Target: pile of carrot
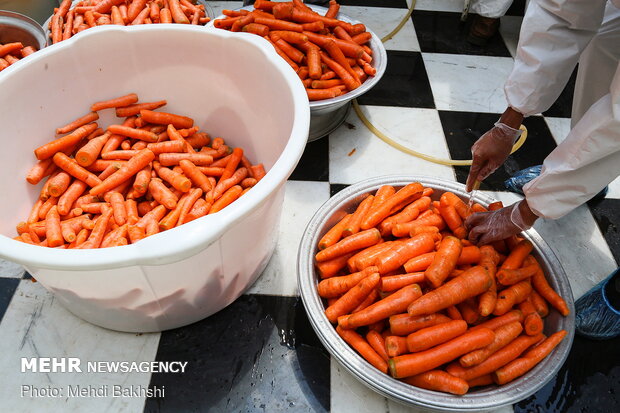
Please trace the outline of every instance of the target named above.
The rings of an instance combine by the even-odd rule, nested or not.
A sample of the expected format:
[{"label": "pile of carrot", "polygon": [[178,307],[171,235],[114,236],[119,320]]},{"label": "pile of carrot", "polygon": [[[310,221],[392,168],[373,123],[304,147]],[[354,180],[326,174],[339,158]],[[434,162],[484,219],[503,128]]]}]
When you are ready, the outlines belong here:
[{"label": "pile of carrot", "polygon": [[[314,263],[321,278],[317,287],[319,296],[324,299],[326,316],[341,337],[375,368],[409,384],[427,389],[461,395],[473,387],[507,383],[523,375],[548,355],[567,333],[564,329],[546,337],[543,332],[550,305],[566,317],[569,311],[567,304],[550,286],[540,265],[532,254],[533,246],[528,240],[516,236],[480,247],[469,243],[463,221],[472,213],[488,210],[477,203],[471,209],[455,194],[448,192],[433,197],[434,190],[415,182],[398,189],[390,185],[382,186],[373,194],[369,194],[349,213],[343,212],[337,223],[326,232],[319,241]],[[489,205],[490,211],[502,207],[500,202]]]},{"label": "pile of carrot", "polygon": [[[92,104],[90,112],[70,123],[56,129],[57,139],[35,149],[34,153],[38,161],[30,170],[26,178],[30,184],[37,185],[47,177],[27,219],[17,225],[18,236],[14,239],[30,244],[56,248],[100,248],[124,245],[137,242],[148,236],[174,228],[209,214],[218,212],[249,191],[265,174],[264,165],[250,163],[241,147],[230,148],[220,136],[213,139],[194,125],[194,120],[185,116],[155,110],[167,104],[166,100],[138,104],[138,95],[132,94]],[[104,130],[96,123],[102,110],[114,110],[117,117],[125,119],[121,124],[112,124]]]},{"label": "pile of carrot", "polygon": [[25,46],[20,42],[13,42],[4,44],[0,43],[0,72],[6,68],[17,61],[30,55],[36,51],[35,47],[29,46]]},{"label": "pile of carrot", "polygon": [[376,75],[376,70],[372,65],[372,51],[368,45],[372,36],[363,24],[350,24],[337,18],[340,6],[335,0],[331,0],[329,8],[325,15],[315,12],[300,0],[285,2],[275,2],[264,0],[255,0],[253,11],[243,10],[223,10],[226,18],[214,20],[215,27],[236,32],[242,31],[262,36],[272,44],[276,51],[297,73],[304,85],[310,101],[321,100],[335,97],[359,87],[368,77]]},{"label": "pile of carrot", "polygon": [[55,10],[48,27],[53,44],[65,40],[82,31],[92,27],[109,24],[122,25],[131,25],[165,23],[171,23],[203,25],[210,21],[205,12],[204,5],[187,0],[85,0],[77,3],[71,8],[72,0],[63,0],[59,7]]}]

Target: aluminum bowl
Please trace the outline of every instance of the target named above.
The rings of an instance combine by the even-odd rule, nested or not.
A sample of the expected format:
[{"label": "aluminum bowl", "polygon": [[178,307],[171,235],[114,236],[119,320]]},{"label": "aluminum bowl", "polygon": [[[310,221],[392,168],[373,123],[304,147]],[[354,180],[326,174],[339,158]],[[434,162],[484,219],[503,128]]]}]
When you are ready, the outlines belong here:
[{"label": "aluminum bowl", "polygon": [[39,50],[45,47],[47,38],[41,26],[31,18],[16,12],[0,10],[0,44],[16,42],[20,42],[25,46],[31,46]]},{"label": "aluminum bowl", "polygon": [[[367,30],[372,36],[369,46],[373,52],[373,59],[371,64],[377,71],[375,76],[370,77],[358,88],[334,98],[310,102],[311,118],[308,141],[312,141],[328,135],[342,124],[350,111],[352,100],[360,96],[365,93],[377,84],[385,72],[387,64],[387,55],[385,47],[379,37],[373,32],[367,28]],[[343,21],[353,24],[362,23],[347,16],[339,12],[337,18]],[[307,4],[314,11],[324,15],[328,9],[324,7]],[[207,24],[207,26],[213,26],[213,20],[225,18],[228,16],[220,15]],[[254,10],[254,6],[246,6],[240,9],[249,10]]]},{"label": "aluminum bowl", "polygon": [[[398,188],[415,181],[434,189],[433,199],[437,201],[443,192],[450,191],[463,198],[467,197],[463,184],[425,176],[407,175],[393,175],[368,179],[346,188],[335,195],[319,208],[307,226],[298,251],[298,281],[302,300],[311,323],[320,340],[334,358],[361,382],[382,395],[411,406],[442,411],[483,411],[510,405],[526,398],[537,391],[555,376],[568,356],[574,335],[574,305],[570,285],[562,267],[550,248],[535,230],[531,229],[521,234],[534,244],[533,254],[541,265],[551,285],[566,301],[570,310],[569,316],[563,317],[553,308],[545,319],[545,335],[563,329],[569,333],[550,355],[524,376],[500,387],[495,385],[476,388],[462,397],[418,388],[399,381],[377,370],[368,363],[338,335],[324,313],[325,307],[317,292],[317,285],[320,279],[314,267],[314,257],[317,251],[316,245],[327,230],[346,214],[353,212],[365,194],[376,191],[380,186],[388,184]],[[495,200],[479,192],[474,199],[481,204],[487,205]]]}]

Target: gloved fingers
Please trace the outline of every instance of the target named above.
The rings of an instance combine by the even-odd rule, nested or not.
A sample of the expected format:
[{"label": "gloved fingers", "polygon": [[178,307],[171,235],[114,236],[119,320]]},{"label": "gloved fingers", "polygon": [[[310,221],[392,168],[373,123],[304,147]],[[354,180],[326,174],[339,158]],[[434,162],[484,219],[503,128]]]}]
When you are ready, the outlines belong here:
[{"label": "gloved fingers", "polygon": [[484,180],[494,172],[498,169],[501,164],[502,163],[498,163],[493,160],[490,160],[486,162],[486,163],[480,170],[478,173],[477,179],[478,181],[482,181]]},{"label": "gloved fingers", "polygon": [[484,234],[484,230],[479,226],[474,226],[469,232],[468,236],[468,240],[475,245],[478,245],[480,239],[483,235]]},{"label": "gloved fingers", "polygon": [[471,214],[470,216],[465,219],[464,224],[466,230],[468,231],[484,222],[489,212],[479,212],[477,213]]},{"label": "gloved fingers", "polygon": [[484,165],[486,160],[483,158],[473,153],[473,158],[469,173],[466,182],[466,191],[471,192],[473,188],[475,182],[478,178],[480,170]]}]

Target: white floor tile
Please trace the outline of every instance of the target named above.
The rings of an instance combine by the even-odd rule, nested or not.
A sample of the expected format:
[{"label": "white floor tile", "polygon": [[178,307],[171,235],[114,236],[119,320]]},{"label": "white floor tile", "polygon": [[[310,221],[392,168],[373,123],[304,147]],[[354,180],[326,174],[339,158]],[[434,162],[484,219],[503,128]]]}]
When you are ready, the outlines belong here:
[{"label": "white floor tile", "polygon": [[500,57],[422,53],[437,108],[443,110],[496,113],[501,113],[506,109],[507,105],[503,89],[504,84],[512,69],[513,63],[512,58]]},{"label": "white floor tile", "polygon": [[0,259],[0,277],[9,278],[22,278],[25,272],[24,267],[19,264],[6,260]]},{"label": "white floor tile", "polygon": [[618,178],[617,178],[609,184],[609,190],[607,195],[606,198],[612,198],[619,199],[620,197],[620,177]]},{"label": "white floor tile", "polygon": [[[383,142],[368,130],[352,110],[346,121],[355,127],[353,129],[344,124],[329,136],[330,144],[330,183],[351,184],[372,177],[391,174],[407,174],[426,175],[454,180],[453,168],[428,162],[402,152]],[[449,154],[438,115],[435,110],[425,109],[370,106],[362,106],[362,109],[371,122],[381,131],[402,145],[426,154],[443,158],[449,158]]]},{"label": "white floor tile", "polygon": [[569,133],[571,129],[571,122],[570,118],[565,118],[549,117],[545,116],[544,118],[551,132],[554,139],[558,145],[564,140]]},{"label": "white floor tile", "polygon": [[353,376],[336,361],[332,358],[331,363],[331,375],[330,379],[331,385],[331,413],[348,413],[352,412],[361,413],[367,413],[388,412],[388,400],[363,384]]},{"label": "white floor tile", "polygon": [[[342,6],[340,10],[342,14],[365,24],[367,28],[373,32],[380,38],[382,38],[391,32],[401,21],[407,12],[406,9],[373,7],[349,6]],[[415,51],[420,51],[420,47],[417,38],[412,21],[411,18],[395,36],[385,44],[386,50]]]},{"label": "white floor tile", "polygon": [[286,189],[276,249],[266,269],[255,283],[246,293],[253,294],[265,294],[289,296],[297,295],[297,282],[296,267],[298,247],[307,224],[318,208],[329,199],[329,184],[325,182],[290,181],[286,182]]},{"label": "white floor tile", "polygon": [[502,16],[500,22],[499,31],[503,39],[505,44],[513,58],[516,56],[516,51],[518,43],[519,35],[520,30],[523,17],[517,16]]},{"label": "white floor tile", "polygon": [[[417,10],[442,11],[457,12],[461,13],[463,9],[464,1],[462,0],[417,0],[415,8]],[[410,6],[412,0],[407,0],[407,4]]]},{"label": "white floor tile", "polygon": [[207,4],[213,11],[213,17],[217,17],[221,15],[224,9],[232,10],[240,8],[243,6],[243,1],[208,1]]},{"label": "white floor tile", "polygon": [[[116,384],[148,387],[151,373],[90,373],[86,371],[87,361],[154,361],[160,334],[141,334],[119,333],[97,327],[79,319],[68,312],[38,283],[22,280],[0,325],[0,353],[4,355],[0,360],[0,397],[3,411],[18,412],[60,411],[65,412],[132,412],[143,411],[144,398],[75,398],[67,397],[69,385],[94,386],[110,386]],[[21,373],[21,357],[78,357],[81,361],[82,373]],[[21,385],[32,385],[40,388],[49,386],[61,389],[63,398],[21,398]]]}]

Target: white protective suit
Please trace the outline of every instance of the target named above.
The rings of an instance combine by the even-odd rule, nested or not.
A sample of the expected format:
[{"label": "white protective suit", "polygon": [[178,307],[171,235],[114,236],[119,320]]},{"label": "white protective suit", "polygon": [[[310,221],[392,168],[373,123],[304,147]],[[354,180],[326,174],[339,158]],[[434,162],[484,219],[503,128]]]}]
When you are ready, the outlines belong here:
[{"label": "white protective suit", "polygon": [[513,0],[472,0],[470,8],[470,12],[478,14],[485,17],[492,18],[498,18],[504,16],[507,11],[512,4]]},{"label": "white protective suit", "polygon": [[561,93],[575,66],[579,62],[572,117],[572,129],[564,141],[545,159],[540,176],[524,186],[523,190],[529,206],[538,216],[553,219],[560,218],[595,195],[620,174],[620,0],[531,0],[522,25],[514,68],[505,85],[505,93],[510,106],[527,117],[547,110]]}]

